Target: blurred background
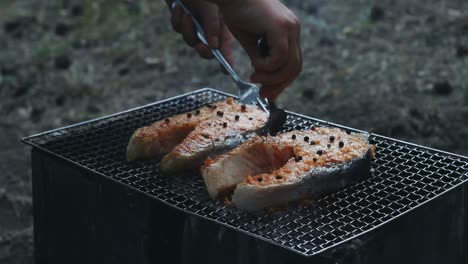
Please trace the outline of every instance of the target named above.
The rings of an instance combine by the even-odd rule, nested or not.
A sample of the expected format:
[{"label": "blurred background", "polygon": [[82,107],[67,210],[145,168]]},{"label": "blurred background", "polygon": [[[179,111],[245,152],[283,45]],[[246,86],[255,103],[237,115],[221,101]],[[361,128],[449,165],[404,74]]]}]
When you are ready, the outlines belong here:
[{"label": "blurred background", "polygon": [[[163,0],[140,0],[126,1],[104,0],[20,0],[0,0],[0,159],[0,263],[33,263],[31,178],[29,148],[19,142],[22,137],[35,133],[114,113],[205,87],[211,87],[236,94],[235,84],[228,77],[222,74],[217,62],[200,59],[195,52],[185,45],[181,37],[171,30],[167,8]],[[372,1],[364,0],[284,0],[285,4],[293,10],[302,22],[303,72],[297,81],[280,96],[279,105],[285,109],[336,123],[463,155],[468,155],[468,11],[468,0],[415,1],[395,0]],[[246,80],[251,70],[249,61],[238,45],[235,56],[235,67]]]}]

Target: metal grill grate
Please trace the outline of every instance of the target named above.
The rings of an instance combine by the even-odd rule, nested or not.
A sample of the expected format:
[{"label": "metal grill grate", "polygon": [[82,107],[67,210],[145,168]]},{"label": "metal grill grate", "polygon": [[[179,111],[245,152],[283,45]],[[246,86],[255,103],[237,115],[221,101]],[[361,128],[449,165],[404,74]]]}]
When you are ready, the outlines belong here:
[{"label": "metal grill grate", "polygon": [[[173,177],[159,176],[159,165],[154,161],[141,161],[129,164],[125,160],[126,143],[135,129],[172,115],[192,110],[205,104],[224,99],[229,95],[210,89],[203,89],[167,100],[110,116],[39,134],[23,139],[26,143],[72,162],[85,169],[113,179],[134,188],[170,205],[185,211],[217,222],[235,229],[258,237],[306,256],[311,256],[365,233],[403,214],[461,184],[468,180],[468,159],[463,157],[375,135],[371,135],[371,142],[377,146],[377,158],[373,164],[374,173],[371,178],[304,206],[292,206],[285,211],[281,211],[268,215],[258,215],[241,211],[210,199],[200,176],[196,174]],[[317,124],[338,126],[289,112],[287,129],[304,129]]]}]

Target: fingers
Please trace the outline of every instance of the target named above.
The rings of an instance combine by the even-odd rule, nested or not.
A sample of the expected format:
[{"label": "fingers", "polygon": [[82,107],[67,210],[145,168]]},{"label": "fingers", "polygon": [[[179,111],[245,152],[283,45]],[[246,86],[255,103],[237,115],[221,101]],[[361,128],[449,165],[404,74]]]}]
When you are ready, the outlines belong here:
[{"label": "fingers", "polygon": [[[210,47],[215,48],[220,48],[224,37],[223,32],[224,22],[220,14],[218,6],[201,0],[196,0],[189,2],[188,7],[198,19],[202,26],[207,40]],[[196,34],[195,25],[190,16],[186,14],[184,10],[180,6],[176,6],[171,11],[172,14],[171,19],[171,23],[174,30],[182,35],[183,39],[188,45],[193,47],[202,58],[213,58],[211,51],[208,47],[201,43]],[[171,6],[173,0],[166,0],[167,6]],[[224,52],[227,52],[226,44],[224,46]],[[232,62],[232,57],[227,60]]]},{"label": "fingers", "polygon": [[199,55],[203,58],[208,59],[213,58],[213,55],[211,51],[207,46],[200,42],[197,42],[194,46],[195,49]]},{"label": "fingers", "polygon": [[[222,28],[224,24],[222,20],[217,6],[213,4],[205,3],[202,9],[199,10],[199,15],[207,41],[210,47],[218,49],[220,46],[220,37],[222,33]],[[214,57],[210,49],[210,48],[198,41],[198,43],[194,46],[199,55],[203,58],[209,59]]]},{"label": "fingers", "polygon": [[201,22],[203,26],[206,38],[208,43],[210,47],[218,49],[219,47],[220,38],[222,29],[220,13],[217,6],[213,4],[206,4],[205,8],[200,11]]},{"label": "fingers", "polygon": [[[257,51],[257,55],[252,61],[252,67],[258,71],[262,71],[271,72],[276,71],[280,68],[287,63],[288,58],[284,55],[289,53],[289,42],[287,35],[285,37],[285,32],[289,31],[288,27],[283,29],[278,28],[274,28],[271,32],[267,32],[266,39],[269,44],[270,49],[269,52],[269,56],[265,57],[261,57],[259,51]],[[257,44],[255,49],[258,49]]]},{"label": "fingers", "polygon": [[263,84],[264,85],[274,85],[285,82],[289,79],[294,79],[299,74],[302,69],[302,57],[299,40],[295,32],[291,30],[288,34],[289,50],[285,52],[282,56],[286,62],[284,64],[279,66],[280,67],[273,71],[265,71],[261,69],[255,68],[255,72],[251,77],[251,81]]},{"label": "fingers", "polygon": [[175,8],[171,10],[171,24],[173,28],[173,30],[179,33],[180,33],[181,29],[181,21],[183,12],[184,12],[180,6],[176,6]]},{"label": "fingers", "polygon": [[[234,38],[232,34],[229,30],[226,25],[225,26],[223,23],[221,31],[222,29],[220,40],[220,51],[223,55],[227,62],[233,67],[234,61],[233,54],[233,50]],[[224,68],[225,67],[221,66],[222,69],[225,74],[229,74],[228,73]]]},{"label": "fingers", "polygon": [[196,35],[194,27],[193,22],[190,16],[185,13],[184,12],[181,16],[180,27],[180,32],[182,35],[184,40],[189,46],[193,46],[197,43],[198,39]]},{"label": "fingers", "polygon": [[282,92],[290,85],[291,85],[294,80],[295,79],[290,79],[282,83],[270,86],[268,85],[263,85],[260,89],[260,96],[263,98],[267,98],[268,100],[275,101]]},{"label": "fingers", "polygon": [[231,30],[231,31],[246,52],[252,62],[258,60],[260,57],[260,53],[257,47],[258,38],[258,34],[245,34],[244,32],[234,29]]},{"label": "fingers", "polygon": [[[276,44],[274,45],[270,44],[272,48],[270,53],[273,58],[269,60],[260,60],[260,63],[253,64],[257,66],[254,73],[251,77],[251,81],[262,84],[261,91],[262,95],[271,100],[275,100],[281,92],[293,82],[302,70],[302,50],[300,44],[300,27],[298,23],[296,24],[291,24],[288,31],[286,39],[288,44],[281,43],[277,44],[277,43],[282,41],[270,42]],[[280,52],[280,53],[275,55],[275,52]],[[280,56],[282,58],[274,57],[276,56]],[[275,46],[277,51],[274,51]],[[287,47],[286,51],[283,49]],[[273,65],[266,65],[270,63]],[[266,63],[263,66],[262,63]]]},{"label": "fingers", "polygon": [[[235,4],[223,5],[221,9],[225,22],[251,59],[254,72],[251,77],[251,81],[262,84],[261,94],[271,100],[275,100],[282,91],[294,81],[302,69],[302,53],[300,45],[300,25],[299,21],[292,11],[285,6],[278,0],[259,0],[255,1],[235,1]],[[262,57],[257,47],[257,42],[260,37],[265,37],[270,47],[269,53],[266,57]]]},{"label": "fingers", "polygon": [[[284,81],[278,81],[277,83],[273,81],[265,81],[260,89],[260,96],[270,99],[268,100],[276,101],[277,97],[289,86],[291,85],[302,70],[302,51],[300,45],[300,41],[297,41],[295,47],[291,52],[295,52],[295,56],[289,56],[294,59],[289,60],[288,66],[282,69],[289,69],[286,71],[287,73]],[[271,74],[268,76],[271,77]],[[276,73],[273,74],[276,75]]]}]

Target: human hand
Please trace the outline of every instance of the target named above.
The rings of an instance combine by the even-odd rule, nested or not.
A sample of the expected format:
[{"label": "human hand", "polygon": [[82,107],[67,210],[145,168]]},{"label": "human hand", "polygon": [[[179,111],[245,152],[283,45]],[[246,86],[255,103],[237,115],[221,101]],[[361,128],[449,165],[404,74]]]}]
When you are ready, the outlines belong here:
[{"label": "human hand", "polygon": [[[232,52],[234,39],[231,33],[225,24],[218,6],[205,0],[190,0],[183,2],[201,24],[204,30],[210,48],[218,48],[230,65],[233,63],[233,56]],[[165,0],[171,11],[171,23],[174,30],[182,35],[185,42],[196,50],[201,57],[206,58],[214,58],[209,48],[202,43],[200,41],[196,35],[194,24],[190,16],[178,5],[173,9],[171,7],[173,0]]]},{"label": "human hand", "polygon": [[[275,100],[283,90],[293,82],[302,70],[302,52],[300,44],[300,24],[298,18],[286,7],[279,0],[208,0],[219,5],[224,21],[234,36],[241,44],[247,53],[251,60],[254,72],[251,76],[251,81],[262,85],[260,91],[261,96],[271,100]],[[258,41],[261,37],[265,37],[270,49],[268,56],[263,57],[257,45]]]}]

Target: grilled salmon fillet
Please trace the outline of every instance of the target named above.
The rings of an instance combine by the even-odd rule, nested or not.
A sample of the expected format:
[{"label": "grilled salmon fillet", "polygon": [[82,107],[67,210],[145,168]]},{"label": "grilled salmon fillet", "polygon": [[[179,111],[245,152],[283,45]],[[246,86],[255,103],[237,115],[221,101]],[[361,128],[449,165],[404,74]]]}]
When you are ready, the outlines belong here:
[{"label": "grilled salmon fillet", "polygon": [[275,136],[255,137],[236,148],[213,159],[207,159],[201,170],[203,178],[211,198],[222,198],[232,193],[232,203],[238,208],[251,211],[284,205],[291,201],[317,196],[337,190],[347,185],[355,182],[369,175],[371,167],[371,160],[374,156],[374,147],[368,143],[368,135],[357,133],[348,133],[338,128],[318,127],[309,130],[288,132]]},{"label": "grilled salmon fillet", "polygon": [[[255,107],[242,105],[236,102],[231,97],[223,101],[202,107],[194,111],[173,116],[156,122],[148,126],[137,129],[130,138],[127,148],[127,161],[133,161],[139,159],[159,157],[168,153],[176,146],[180,143],[201,123],[207,120],[218,119],[226,114],[231,114],[238,113],[239,115],[253,117],[264,113]],[[211,130],[210,134],[214,139],[215,135]]]},{"label": "grilled salmon fillet", "polygon": [[237,146],[250,137],[254,135],[256,131],[262,128],[265,124],[268,118],[266,113],[253,106],[245,106],[242,111],[229,112],[205,121],[196,126],[194,130],[189,133],[187,137],[161,160],[160,166],[162,173],[176,173],[185,170],[199,169],[202,166],[205,159],[210,156],[216,156]]}]

